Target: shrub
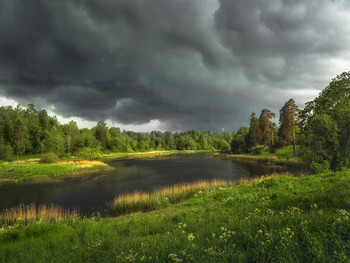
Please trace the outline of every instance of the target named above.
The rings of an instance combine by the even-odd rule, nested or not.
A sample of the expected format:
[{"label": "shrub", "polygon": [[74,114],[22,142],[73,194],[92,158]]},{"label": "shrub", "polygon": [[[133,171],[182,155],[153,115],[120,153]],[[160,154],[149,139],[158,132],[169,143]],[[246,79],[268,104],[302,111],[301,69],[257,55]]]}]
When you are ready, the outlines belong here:
[{"label": "shrub", "polygon": [[54,153],[48,153],[43,156],[42,157],[39,162],[42,163],[57,163],[59,161],[59,157]]},{"label": "shrub", "polygon": [[75,155],[78,157],[85,159],[94,159],[101,158],[102,156],[101,150],[94,148],[85,147],[78,151]]},{"label": "shrub", "polygon": [[268,147],[263,145],[257,145],[253,147],[252,146],[251,152],[254,154],[259,155],[263,153],[263,152],[268,150]]},{"label": "shrub", "polygon": [[324,161],[321,163],[312,162],[310,165],[311,170],[316,174],[321,173],[325,173],[330,171],[330,163],[328,161]]},{"label": "shrub", "polygon": [[13,152],[13,148],[8,144],[6,145],[0,145],[0,159],[3,160],[7,161],[11,161],[15,160],[15,156]]}]

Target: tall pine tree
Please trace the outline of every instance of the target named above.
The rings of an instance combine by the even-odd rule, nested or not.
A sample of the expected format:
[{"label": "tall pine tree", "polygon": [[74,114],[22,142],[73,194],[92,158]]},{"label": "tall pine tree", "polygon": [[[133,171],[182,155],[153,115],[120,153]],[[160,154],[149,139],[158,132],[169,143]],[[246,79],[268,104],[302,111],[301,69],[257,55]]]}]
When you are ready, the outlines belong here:
[{"label": "tall pine tree", "polygon": [[280,117],[279,121],[280,127],[278,132],[279,142],[282,146],[283,145],[293,144],[293,149],[294,157],[296,154],[296,130],[297,124],[299,121],[299,117],[300,111],[292,98],[285,103],[285,104],[280,111]]}]

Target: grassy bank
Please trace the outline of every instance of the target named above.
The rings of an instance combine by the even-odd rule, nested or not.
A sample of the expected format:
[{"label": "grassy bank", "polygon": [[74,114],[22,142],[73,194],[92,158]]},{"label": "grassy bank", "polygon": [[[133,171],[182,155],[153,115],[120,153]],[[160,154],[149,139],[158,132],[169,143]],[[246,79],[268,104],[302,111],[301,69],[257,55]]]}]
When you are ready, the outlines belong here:
[{"label": "grassy bank", "polygon": [[109,169],[109,167],[107,164],[100,161],[76,160],[73,159],[69,160],[62,160],[57,163],[50,164],[44,163],[39,163],[39,159],[26,159],[28,160],[23,160],[11,162],[4,162],[0,163],[0,184],[6,182],[21,182],[29,180],[32,182],[35,181],[41,182],[45,181],[49,181],[63,175],[67,176],[71,176],[94,172]]},{"label": "grassy bank", "polygon": [[349,262],[350,252],[350,224],[349,220],[350,202],[350,171],[299,177],[282,176],[270,177],[234,185],[207,188],[183,197],[175,202],[168,202],[164,208],[145,213],[135,213],[118,217],[50,220],[33,221],[26,224],[4,225],[0,230],[0,262]]},{"label": "grassy bank", "polygon": [[305,163],[299,156],[300,149],[297,146],[297,156],[294,156],[292,146],[286,146],[286,147],[279,149],[274,153],[271,153],[267,151],[265,151],[260,154],[252,154],[248,153],[244,154],[216,154],[222,158],[227,159],[231,159],[249,161],[256,161],[262,163],[271,163],[283,165],[304,165]]}]

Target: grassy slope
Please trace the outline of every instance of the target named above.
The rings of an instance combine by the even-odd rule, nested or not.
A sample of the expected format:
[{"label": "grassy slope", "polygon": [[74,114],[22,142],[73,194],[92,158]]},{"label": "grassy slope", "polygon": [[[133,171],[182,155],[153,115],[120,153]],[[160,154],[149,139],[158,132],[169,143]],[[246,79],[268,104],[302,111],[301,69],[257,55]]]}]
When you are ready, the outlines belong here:
[{"label": "grassy slope", "polygon": [[225,188],[218,188],[214,191],[199,193],[188,199],[163,209],[147,213],[137,213],[116,218],[99,218],[58,221],[54,222],[42,221],[30,223],[26,226],[20,225],[0,228],[0,262],[349,262],[350,252],[350,225],[349,221],[350,199],[350,171],[304,177],[292,177],[286,176],[272,177],[246,184]]}]

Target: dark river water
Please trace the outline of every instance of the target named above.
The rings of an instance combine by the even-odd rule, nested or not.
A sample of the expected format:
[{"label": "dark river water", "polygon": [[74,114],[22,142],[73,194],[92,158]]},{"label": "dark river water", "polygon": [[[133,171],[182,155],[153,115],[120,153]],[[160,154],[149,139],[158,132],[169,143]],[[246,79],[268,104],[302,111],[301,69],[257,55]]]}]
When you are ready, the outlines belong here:
[{"label": "dark river water", "polygon": [[29,204],[33,202],[37,204],[52,203],[60,205],[64,207],[77,208],[82,215],[90,215],[95,212],[101,212],[103,215],[107,210],[107,203],[111,201],[120,193],[137,190],[150,191],[156,187],[184,182],[190,182],[204,179],[205,180],[215,179],[237,180],[241,178],[252,178],[258,176],[286,172],[293,174],[299,174],[303,172],[301,167],[289,167],[272,165],[260,164],[256,162],[246,162],[226,160],[207,154],[181,154],[177,155],[163,156],[151,158],[115,159],[106,161],[116,169],[112,171],[74,178],[65,178],[60,183],[22,184],[9,184],[0,186],[0,211],[5,208],[15,207],[21,204]]}]

